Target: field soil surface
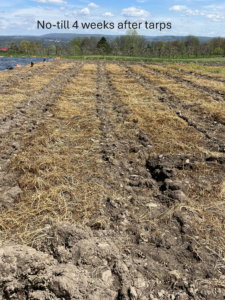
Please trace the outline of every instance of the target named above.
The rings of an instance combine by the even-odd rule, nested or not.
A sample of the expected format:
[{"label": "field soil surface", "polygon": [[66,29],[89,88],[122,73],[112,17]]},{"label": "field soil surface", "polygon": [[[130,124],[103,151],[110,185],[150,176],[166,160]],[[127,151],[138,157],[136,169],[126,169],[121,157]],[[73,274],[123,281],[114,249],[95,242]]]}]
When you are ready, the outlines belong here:
[{"label": "field soil surface", "polygon": [[157,64],[126,62],[108,62],[104,60],[60,60],[37,64],[32,68],[28,66],[0,74],[0,275],[0,299],[43,300],[69,299],[104,300],[220,300],[225,299],[225,106],[224,68],[200,66],[175,66],[171,64]]}]

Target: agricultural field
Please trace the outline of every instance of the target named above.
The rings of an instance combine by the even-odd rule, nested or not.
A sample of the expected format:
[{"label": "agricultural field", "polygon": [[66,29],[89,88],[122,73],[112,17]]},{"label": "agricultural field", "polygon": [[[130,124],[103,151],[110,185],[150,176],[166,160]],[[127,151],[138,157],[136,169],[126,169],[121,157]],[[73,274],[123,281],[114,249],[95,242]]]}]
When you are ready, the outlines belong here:
[{"label": "agricultural field", "polygon": [[178,65],[170,63],[129,62],[98,60],[68,60],[49,61],[45,67],[41,64],[0,73],[0,179],[0,299],[24,299],[40,300],[44,299],[129,300],[201,300],[224,299],[225,295],[225,114],[225,69],[221,67],[199,65]]}]

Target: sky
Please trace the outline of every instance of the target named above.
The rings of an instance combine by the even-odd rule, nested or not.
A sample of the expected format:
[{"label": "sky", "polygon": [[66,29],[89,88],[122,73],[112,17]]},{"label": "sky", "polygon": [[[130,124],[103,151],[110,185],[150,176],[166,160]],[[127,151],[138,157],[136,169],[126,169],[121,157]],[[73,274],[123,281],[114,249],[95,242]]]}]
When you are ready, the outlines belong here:
[{"label": "sky", "polygon": [[[135,27],[135,23],[141,23],[137,30],[140,35],[150,36],[169,35],[184,36],[188,35],[216,37],[218,36],[225,37],[225,2],[220,0],[199,0],[195,1],[189,0],[165,0],[161,1],[145,0],[127,0],[121,1],[117,0],[105,1],[101,0],[93,2],[86,0],[70,1],[72,0],[14,0],[10,1],[4,0],[0,0],[0,35],[36,35],[38,36],[49,33],[65,33],[90,34],[121,35],[126,33],[127,24],[125,28],[125,21],[130,22]],[[100,27],[95,29],[82,29],[82,23],[104,23],[108,23],[108,29],[100,29]],[[61,29],[61,21],[68,21],[69,29]],[[48,27],[53,26],[49,29],[37,28],[38,21],[45,27],[47,22]],[[154,28],[149,29],[149,23],[154,23]],[[77,21],[78,28],[72,27],[75,21]],[[118,28],[119,23],[123,23],[123,28]],[[109,23],[113,23],[113,29],[110,29]],[[57,22],[60,22],[59,29],[57,27]],[[160,22],[162,24],[160,31]],[[171,23],[170,27],[167,23]],[[156,22],[158,24],[156,29]]]}]

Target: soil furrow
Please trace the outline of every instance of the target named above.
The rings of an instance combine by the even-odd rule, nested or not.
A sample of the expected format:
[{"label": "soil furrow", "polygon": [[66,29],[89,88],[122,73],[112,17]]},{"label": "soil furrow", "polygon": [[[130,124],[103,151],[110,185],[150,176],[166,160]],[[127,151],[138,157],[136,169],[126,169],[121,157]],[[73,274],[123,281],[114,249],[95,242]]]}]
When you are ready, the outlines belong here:
[{"label": "soil furrow", "polygon": [[[197,103],[193,104],[192,98],[189,100],[188,94],[184,92],[184,95],[179,92],[181,91],[176,92],[176,90],[169,85],[159,82],[158,84],[157,80],[147,72],[143,72],[143,69],[138,66],[138,70],[131,69],[131,67],[127,66],[130,71],[131,76],[134,76],[135,72],[140,74],[135,75],[138,82],[142,82],[143,86],[146,86],[146,84],[152,89],[157,89],[157,92],[162,95],[158,97],[161,102],[165,103],[175,111],[179,117],[186,121],[188,125],[192,126],[198,131],[204,134],[206,138],[210,143],[206,142],[210,151],[215,151],[224,152],[225,146],[224,141],[225,125],[219,122],[212,117],[211,113],[202,111],[202,110],[196,107]],[[201,102],[198,103],[201,105]]]},{"label": "soil furrow", "polygon": [[[164,67],[166,67],[172,70],[175,70],[185,75],[190,75],[199,79],[216,80],[220,82],[225,82],[225,74],[223,73],[224,74],[213,73],[213,71],[210,72],[210,71],[202,69],[201,70],[199,65],[199,69],[193,68],[195,67],[185,66],[185,67],[177,65],[167,65]],[[216,69],[215,70],[216,72]]]},{"label": "soil furrow", "polygon": [[[73,69],[75,75],[83,64],[77,64],[74,71],[74,66],[71,62],[71,68],[66,67],[63,73],[57,75],[48,81],[48,84],[42,87],[32,95],[18,105],[14,107],[12,112],[6,115],[1,117],[0,122],[0,134],[4,134],[9,131],[16,127],[18,132],[18,126],[22,131],[22,127],[27,128],[32,124],[27,125],[26,121],[28,121],[33,115],[33,121],[37,123],[37,121],[35,118],[39,117],[40,118],[47,115],[49,109],[46,105],[49,103],[49,108],[51,107],[52,102],[52,98],[56,97],[59,93],[62,87],[68,82],[69,78],[69,74]],[[42,106],[40,108],[40,102],[43,102]],[[48,78],[48,73],[44,75]],[[21,135],[21,132],[19,132],[16,134]],[[62,85],[58,84],[62,81]],[[56,71],[58,66],[55,66]],[[60,70],[63,71],[63,69]]]},{"label": "soil furrow", "polygon": [[18,106],[34,95],[44,88],[48,88],[50,82],[53,78],[57,76],[58,72],[61,72],[66,69],[71,65],[67,63],[55,64],[49,65],[39,74],[35,72],[27,72],[27,76],[24,78],[19,76],[13,77],[8,78],[6,86],[3,83],[0,95],[0,114],[1,118],[5,119],[6,115],[8,115],[13,112],[16,108]]},{"label": "soil furrow", "polygon": [[[12,170],[10,171],[11,160],[17,156],[17,152],[20,151],[23,138],[33,133],[39,127],[51,119],[53,115],[51,111],[53,105],[58,96],[70,79],[71,76],[76,76],[83,64],[84,63],[78,63],[75,68],[72,64],[71,67],[51,80],[48,89],[44,88],[38,92],[40,93],[29,98],[28,98],[27,102],[16,108],[16,110],[8,117],[2,120],[1,129],[1,135],[0,152],[1,150],[0,164],[1,190],[0,203],[1,207],[8,209],[13,206],[14,201],[22,192],[18,184],[18,180],[20,176],[19,173]],[[54,88],[52,88],[52,84],[54,84]]]},{"label": "soil furrow", "polygon": [[180,74],[179,71],[173,70],[168,69],[170,68],[159,67],[151,65],[145,65],[143,64],[144,67],[152,69],[157,73],[159,74],[163,74],[165,76],[169,79],[173,79],[185,85],[189,88],[191,88],[194,90],[203,92],[205,95],[209,94],[213,99],[217,101],[222,102],[225,100],[224,95],[225,95],[225,91],[223,83],[213,80],[198,79],[195,75],[194,79],[193,76]]}]

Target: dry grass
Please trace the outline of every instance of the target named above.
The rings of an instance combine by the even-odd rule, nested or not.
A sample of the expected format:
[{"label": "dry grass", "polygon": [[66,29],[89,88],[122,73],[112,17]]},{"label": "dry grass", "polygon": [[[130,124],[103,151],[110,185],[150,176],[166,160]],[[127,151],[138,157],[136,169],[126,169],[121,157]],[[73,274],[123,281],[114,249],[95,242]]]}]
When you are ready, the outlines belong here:
[{"label": "dry grass", "polygon": [[174,101],[178,101],[178,100],[183,102],[183,104],[193,105],[194,106],[189,108],[195,113],[201,113],[206,118],[210,121],[214,121],[215,120],[225,125],[225,109],[224,104],[213,99],[210,95],[208,96],[203,95],[202,93],[188,87],[184,84],[176,81],[177,80],[169,79],[165,76],[161,74],[157,74],[154,72],[145,68],[141,67],[137,65],[129,65],[130,68],[137,73],[142,75],[146,78],[150,79],[151,82],[157,87],[162,87],[167,89],[169,93],[175,96]]},{"label": "dry grass", "polygon": [[96,65],[85,65],[78,74],[63,90],[53,109],[55,117],[38,128],[35,134],[28,135],[22,140],[23,146],[17,156],[13,158],[11,170],[17,170],[21,175],[18,183],[24,192],[15,207],[7,211],[2,211],[0,215],[0,225],[2,232],[1,239],[8,244],[22,243],[32,245],[43,236],[47,225],[52,225],[60,221],[78,222],[84,225],[96,209],[100,208],[103,188],[99,181],[103,177],[101,165],[102,163],[98,148],[98,140],[100,136],[99,125],[95,110],[96,76]]},{"label": "dry grass", "polygon": [[215,80],[201,79],[196,77],[192,75],[186,75],[182,74],[178,71],[174,70],[171,70],[171,68],[161,67],[163,66],[149,65],[151,66],[147,66],[151,69],[162,72],[162,73],[166,73],[173,77],[179,77],[179,79],[187,80],[188,81],[192,82],[200,87],[206,87],[212,90],[213,91],[225,93],[225,87],[223,82],[219,82]]},{"label": "dry grass", "polygon": [[[220,67],[200,65],[190,64],[192,65],[185,65],[184,69],[186,69],[187,67],[187,69],[191,68],[192,69],[206,71],[219,74],[225,74],[225,69],[224,67]],[[170,64],[169,66],[171,66]]]},{"label": "dry grass", "polygon": [[202,155],[207,152],[202,146],[202,141],[203,135],[199,133],[192,127],[188,126],[186,122],[178,117],[175,112],[164,103],[160,102],[156,91],[151,92],[142,87],[133,79],[126,76],[126,74],[119,66],[111,64],[107,64],[106,67],[110,75],[112,82],[115,87],[118,94],[122,101],[131,108],[131,115],[130,119],[138,119],[138,127],[144,130],[144,132],[151,134],[153,142],[155,154],[176,153],[185,153]]},{"label": "dry grass", "polygon": [[14,106],[16,106],[22,102],[25,101],[34,94],[34,92],[41,90],[43,87],[48,85],[51,80],[64,70],[68,69],[68,68],[72,64],[66,63],[60,65],[56,65],[53,69],[49,67],[45,68],[41,74],[37,75],[32,75],[25,80],[18,78],[10,83],[6,89],[4,89],[4,94],[0,94],[0,114],[8,114],[14,110]]},{"label": "dry grass", "polygon": [[225,79],[225,68],[214,67],[210,67],[201,65],[188,65],[182,66],[178,65],[168,64],[166,67],[177,70],[180,72],[182,72],[191,73],[193,77],[195,74],[200,75],[207,76],[213,79],[224,81]]}]

